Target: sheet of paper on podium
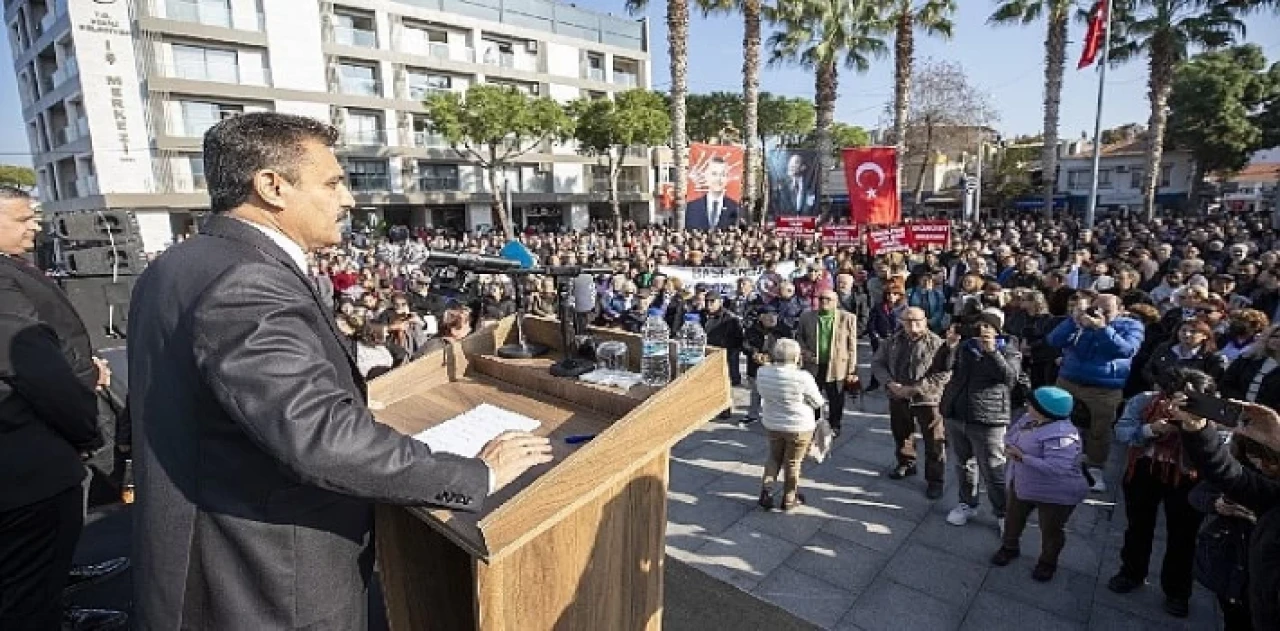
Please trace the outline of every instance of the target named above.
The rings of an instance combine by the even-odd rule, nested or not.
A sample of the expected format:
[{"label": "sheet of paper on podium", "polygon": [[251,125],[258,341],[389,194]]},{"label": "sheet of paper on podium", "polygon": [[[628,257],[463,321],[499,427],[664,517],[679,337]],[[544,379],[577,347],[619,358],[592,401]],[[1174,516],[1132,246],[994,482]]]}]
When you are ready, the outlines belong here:
[{"label": "sheet of paper on podium", "polygon": [[455,454],[467,457],[475,457],[487,443],[505,431],[523,431],[530,432],[541,426],[539,421],[487,403],[478,406],[451,419],[415,435],[415,439],[427,444],[433,452],[442,452]]}]

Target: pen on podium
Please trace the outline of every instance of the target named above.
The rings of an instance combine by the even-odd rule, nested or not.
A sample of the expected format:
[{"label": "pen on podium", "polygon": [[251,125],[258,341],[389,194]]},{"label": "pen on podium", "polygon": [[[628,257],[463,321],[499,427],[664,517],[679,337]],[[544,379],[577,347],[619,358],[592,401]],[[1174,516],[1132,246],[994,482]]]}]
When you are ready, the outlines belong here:
[{"label": "pen on podium", "polygon": [[585,434],[581,435],[573,435],[569,436],[564,439],[565,443],[571,445],[575,445],[588,442],[596,436],[595,434]]}]

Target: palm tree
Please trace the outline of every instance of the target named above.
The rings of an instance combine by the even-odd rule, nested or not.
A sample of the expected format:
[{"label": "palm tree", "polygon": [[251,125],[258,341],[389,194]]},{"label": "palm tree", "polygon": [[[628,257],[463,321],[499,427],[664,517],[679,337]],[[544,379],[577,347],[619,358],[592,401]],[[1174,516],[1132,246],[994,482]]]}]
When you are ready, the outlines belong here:
[{"label": "palm tree", "polygon": [[[684,227],[686,204],[685,184],[688,170],[687,162],[688,142],[686,127],[686,110],[688,51],[689,0],[667,0],[667,19],[671,82],[670,90],[673,161],[676,173],[673,187],[673,200],[676,228],[680,229]],[[647,9],[649,0],[626,0],[626,9],[633,14]]]},{"label": "palm tree", "polygon": [[1044,97],[1044,113],[1042,168],[1044,175],[1044,211],[1049,214],[1053,208],[1056,183],[1053,175],[1057,170],[1058,133],[1069,21],[1074,4],[1071,0],[1000,0],[1001,4],[988,20],[992,23],[1004,25],[1011,24],[1029,25],[1045,15],[1047,26],[1045,42]]},{"label": "palm tree", "polygon": [[1117,5],[1114,10],[1111,58],[1114,63],[1122,63],[1146,53],[1149,68],[1148,95],[1151,109],[1147,130],[1147,150],[1143,178],[1143,210],[1148,222],[1154,218],[1156,192],[1159,181],[1168,113],[1168,101],[1176,66],[1187,59],[1194,50],[1219,48],[1233,44],[1238,36],[1244,36],[1245,26],[1238,16],[1245,9],[1235,0],[1135,0]]},{"label": "palm tree", "polygon": [[744,128],[743,133],[745,142],[743,195],[742,206],[748,213],[754,212],[756,196],[759,186],[757,179],[758,172],[755,166],[760,159],[762,148],[758,143],[760,86],[760,55],[764,6],[763,0],[697,0],[705,14],[741,12],[744,24],[743,47],[744,56],[742,69],[743,79]]},{"label": "palm tree", "polygon": [[817,163],[820,183],[829,170],[832,159],[832,130],[838,86],[838,71],[842,60],[845,67],[861,73],[869,69],[871,59],[884,56],[887,51],[886,43],[878,37],[884,31],[879,5],[867,0],[788,0],[766,11],[767,16],[780,28],[770,36],[771,63],[792,62],[815,72],[815,87]]},{"label": "palm tree", "polygon": [[885,19],[891,24],[895,35],[895,48],[893,140],[897,150],[898,160],[898,182],[902,182],[901,171],[906,149],[906,139],[914,54],[914,40],[916,28],[927,34],[950,38],[953,26],[950,15],[956,10],[955,0],[922,0],[918,3],[911,0],[892,0]]}]

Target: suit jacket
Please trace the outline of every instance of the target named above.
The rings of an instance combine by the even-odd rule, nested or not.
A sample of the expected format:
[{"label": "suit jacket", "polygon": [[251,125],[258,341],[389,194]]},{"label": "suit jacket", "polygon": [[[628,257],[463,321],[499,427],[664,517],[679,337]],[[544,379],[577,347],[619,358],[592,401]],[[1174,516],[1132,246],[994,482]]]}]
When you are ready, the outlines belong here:
[{"label": "suit jacket", "polygon": [[[826,382],[842,381],[857,372],[857,333],[855,315],[836,308],[831,345],[825,377]],[[804,367],[818,378],[819,369],[816,359],[818,355],[818,311],[807,311],[800,317],[797,332],[797,340],[805,354]]]},{"label": "suit jacket", "polygon": [[0,254],[0,481],[0,512],[50,498],[81,483],[86,473],[79,454],[102,446],[97,420],[97,401],[94,391],[97,375],[87,330],[62,290],[41,272],[19,260]]},{"label": "suit jacket", "polygon": [[374,421],[366,407],[366,391],[350,349],[337,332],[331,307],[323,304],[308,276],[272,241],[255,228],[228,216],[212,215],[194,237],[169,249],[147,268],[135,287],[130,314],[129,401],[134,420],[137,502],[133,544],[136,629],[364,629],[366,622],[366,592],[372,569],[373,501],[477,511],[488,489],[488,471],[482,461],[431,453],[427,446]]},{"label": "suit jacket", "polygon": [[813,215],[817,199],[812,189],[812,181],[801,176],[801,194],[798,200],[794,188],[794,183],[790,177],[783,176],[772,188],[770,192],[771,203],[777,211],[777,215]]},{"label": "suit jacket", "polygon": [[[686,207],[685,224],[686,229],[709,230],[714,227],[710,225],[709,207],[707,197],[704,196],[688,203]],[[728,228],[737,224],[739,220],[740,208],[739,202],[724,196],[718,224],[713,228]]]}]

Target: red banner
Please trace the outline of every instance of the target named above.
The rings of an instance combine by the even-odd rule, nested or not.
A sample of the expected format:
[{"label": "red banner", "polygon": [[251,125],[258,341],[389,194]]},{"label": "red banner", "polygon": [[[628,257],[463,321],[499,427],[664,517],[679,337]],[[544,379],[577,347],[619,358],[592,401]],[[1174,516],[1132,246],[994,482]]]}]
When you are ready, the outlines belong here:
[{"label": "red banner", "polygon": [[910,251],[911,247],[909,231],[906,226],[893,226],[891,227],[873,229],[866,232],[868,252],[871,257],[897,251]]},{"label": "red banner", "polygon": [[943,220],[927,220],[925,221],[918,221],[907,226],[909,244],[915,249],[921,249],[933,246],[944,248],[949,244],[951,233],[951,225],[949,221]]},{"label": "red banner", "polygon": [[900,195],[898,190],[896,152],[895,147],[860,147],[842,149],[846,183],[849,195],[852,223],[885,225],[901,223]]},{"label": "red banner", "polygon": [[855,225],[830,225],[822,227],[821,236],[821,241],[823,245],[838,247],[857,245],[860,237],[860,227]]},{"label": "red banner", "polygon": [[795,238],[803,237],[812,235],[815,229],[817,218],[812,216],[779,216],[774,224],[774,231],[777,236]]},{"label": "red banner", "polygon": [[1084,40],[1084,47],[1078,65],[1079,70],[1094,64],[1103,43],[1103,39],[1106,35],[1108,21],[1106,0],[1098,0],[1090,11],[1086,36]]}]

